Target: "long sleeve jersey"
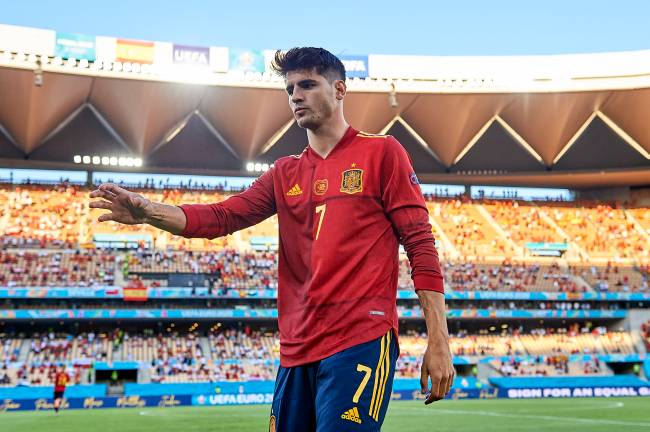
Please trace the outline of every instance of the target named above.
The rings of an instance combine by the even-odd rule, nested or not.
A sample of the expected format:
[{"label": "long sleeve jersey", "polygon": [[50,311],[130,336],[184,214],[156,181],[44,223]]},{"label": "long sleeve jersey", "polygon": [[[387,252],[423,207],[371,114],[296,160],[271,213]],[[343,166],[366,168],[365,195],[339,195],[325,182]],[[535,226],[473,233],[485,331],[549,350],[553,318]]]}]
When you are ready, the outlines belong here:
[{"label": "long sleeve jersey", "polygon": [[308,146],[300,155],[281,158],[248,189],[219,203],[181,206],[188,220],[182,236],[212,238],[226,235],[255,224],[277,213],[279,225],[278,311],[281,363],[282,367],[292,367],[317,361],[350,347],[379,337],[392,328],[397,335],[398,321],[396,298],[399,269],[399,243],[403,243],[412,268],[411,274],[416,290],[444,291],[439,261],[424,199],[407,153],[393,136],[369,135],[350,128],[325,159]]}]

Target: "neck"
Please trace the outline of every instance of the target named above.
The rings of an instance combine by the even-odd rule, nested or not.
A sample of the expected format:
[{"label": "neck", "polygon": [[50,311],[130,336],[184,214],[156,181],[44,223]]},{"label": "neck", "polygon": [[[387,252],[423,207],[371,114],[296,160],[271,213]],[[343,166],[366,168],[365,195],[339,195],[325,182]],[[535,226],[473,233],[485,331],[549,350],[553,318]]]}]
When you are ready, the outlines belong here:
[{"label": "neck", "polygon": [[326,158],[345,134],[349,126],[348,124],[342,116],[336,118],[336,121],[333,121],[325,125],[321,125],[317,130],[307,129],[307,133],[309,145],[317,154],[323,158]]}]

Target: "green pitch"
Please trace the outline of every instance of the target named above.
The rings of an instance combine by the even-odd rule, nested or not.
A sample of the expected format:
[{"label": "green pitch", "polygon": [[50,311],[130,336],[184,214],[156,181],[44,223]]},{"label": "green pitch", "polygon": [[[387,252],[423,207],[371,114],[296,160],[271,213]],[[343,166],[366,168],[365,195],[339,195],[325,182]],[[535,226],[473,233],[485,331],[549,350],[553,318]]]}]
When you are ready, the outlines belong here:
[{"label": "green pitch", "polygon": [[[473,431],[488,432],[492,431],[503,432],[537,431],[604,432],[650,431],[650,398],[622,398],[614,399],[495,400],[443,401],[426,407],[420,402],[392,402],[383,428],[384,432],[448,431],[453,432]],[[10,432],[109,432],[174,432],[267,431],[269,406],[229,406],[220,407],[131,408],[126,409],[74,410],[63,412],[57,416],[52,412],[22,412],[0,413],[0,430]]]}]

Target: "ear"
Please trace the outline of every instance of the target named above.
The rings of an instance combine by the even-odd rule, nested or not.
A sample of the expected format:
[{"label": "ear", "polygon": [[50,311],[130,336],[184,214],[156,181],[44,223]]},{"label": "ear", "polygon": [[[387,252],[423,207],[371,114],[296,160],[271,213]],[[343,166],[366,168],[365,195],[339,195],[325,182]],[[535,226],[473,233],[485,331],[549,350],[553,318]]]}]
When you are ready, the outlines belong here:
[{"label": "ear", "polygon": [[335,89],[336,93],[336,99],[339,100],[343,100],[343,99],[347,92],[347,87],[345,81],[341,80],[337,80],[334,84]]}]

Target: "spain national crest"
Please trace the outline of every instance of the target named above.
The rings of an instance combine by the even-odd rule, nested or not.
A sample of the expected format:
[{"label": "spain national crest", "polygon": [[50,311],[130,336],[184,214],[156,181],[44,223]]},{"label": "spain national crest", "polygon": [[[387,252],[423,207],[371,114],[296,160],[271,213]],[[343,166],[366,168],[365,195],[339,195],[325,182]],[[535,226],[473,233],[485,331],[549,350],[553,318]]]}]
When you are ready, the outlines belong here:
[{"label": "spain national crest", "polygon": [[362,182],[363,174],[363,169],[354,168],[353,169],[349,169],[342,172],[342,181],[340,191],[346,193],[350,194],[354,194],[362,191],[363,186]]}]

